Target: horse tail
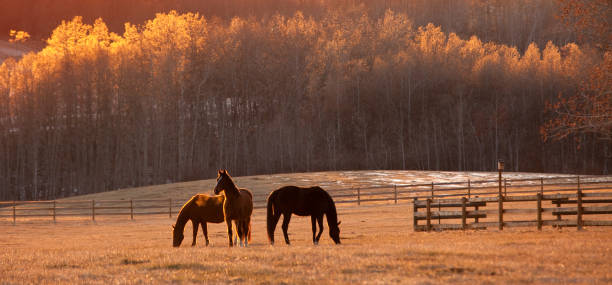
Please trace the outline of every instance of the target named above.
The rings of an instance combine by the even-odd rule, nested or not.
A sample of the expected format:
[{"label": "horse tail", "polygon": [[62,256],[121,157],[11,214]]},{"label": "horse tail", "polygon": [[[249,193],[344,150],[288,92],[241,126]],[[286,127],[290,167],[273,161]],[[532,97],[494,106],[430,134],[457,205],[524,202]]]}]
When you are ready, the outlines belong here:
[{"label": "horse tail", "polygon": [[274,217],[274,201],[277,194],[276,190],[269,195],[269,196],[267,200],[267,232],[269,240],[272,242],[274,237],[273,236],[274,228],[275,226],[273,221]]}]

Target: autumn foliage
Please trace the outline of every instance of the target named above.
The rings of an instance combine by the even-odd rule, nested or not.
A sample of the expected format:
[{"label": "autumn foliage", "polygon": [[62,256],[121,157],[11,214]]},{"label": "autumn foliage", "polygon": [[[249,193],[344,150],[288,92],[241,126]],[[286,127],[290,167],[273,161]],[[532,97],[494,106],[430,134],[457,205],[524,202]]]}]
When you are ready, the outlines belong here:
[{"label": "autumn foliage", "polygon": [[[595,52],[571,43],[559,47],[551,42],[540,48],[534,42],[522,50],[503,44],[483,41],[477,37],[463,38],[434,25],[416,26],[405,14],[388,11],[378,18],[356,10],[330,12],[318,19],[297,13],[290,17],[279,15],[263,18],[207,19],[196,13],[161,13],[142,25],[126,24],[123,34],[111,33],[102,19],[88,25],[79,17],[61,23],[50,36],[44,49],[15,60],[6,60],[0,68],[0,199],[43,199],[119,188],[212,177],[218,168],[230,168],[235,175],[346,169],[492,170],[496,159],[504,157],[509,171],[602,172],[602,148],[593,142],[576,151],[575,143],[567,140],[544,145],[539,136],[540,126],[546,122],[542,109],[560,93],[574,92],[598,58]],[[595,76],[592,84],[604,84]]]},{"label": "autumn foliage", "polygon": [[578,138],[580,134],[589,134],[599,139],[608,141],[612,140],[612,53],[607,52],[602,63],[594,67],[590,73],[590,77],[582,83],[578,93],[572,96],[565,96],[559,95],[558,101],[553,105],[549,105],[548,109],[553,111],[556,116],[545,124],[542,129],[542,133],[545,140],[549,138],[556,139],[561,139],[571,136]]},{"label": "autumn foliage", "polygon": [[[609,24],[612,19],[612,1],[606,0],[583,0],[573,1],[559,0],[561,7],[560,19],[578,35],[578,39],[586,46],[591,46],[599,50],[602,57],[596,61],[600,62],[587,70],[588,78],[582,81],[578,90],[574,92],[560,93],[557,100],[547,105],[547,109],[552,114],[551,118],[542,126],[541,131],[542,136],[545,141],[550,139],[557,140],[571,137],[579,143],[576,147],[582,147],[581,142],[587,142],[592,138],[603,141],[604,156],[608,159],[610,155],[609,150],[612,139],[612,52],[611,48],[612,36],[612,29]],[[607,172],[607,163],[604,167]]]}]

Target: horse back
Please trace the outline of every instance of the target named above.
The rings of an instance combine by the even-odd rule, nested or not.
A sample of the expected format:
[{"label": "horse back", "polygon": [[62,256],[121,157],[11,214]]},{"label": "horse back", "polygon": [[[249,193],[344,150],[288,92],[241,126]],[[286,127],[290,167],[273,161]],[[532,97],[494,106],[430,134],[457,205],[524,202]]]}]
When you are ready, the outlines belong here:
[{"label": "horse back", "polygon": [[240,188],[239,190],[241,195],[240,197],[242,200],[242,207],[243,207],[248,210],[248,215],[251,215],[253,208],[253,196],[251,191],[247,189],[243,188]]},{"label": "horse back", "polygon": [[225,198],[223,195],[209,196],[205,194],[197,194],[194,201],[194,206],[192,209],[192,214],[196,219],[198,218],[205,222],[220,223],[224,221],[223,209],[223,205]]},{"label": "horse back", "polygon": [[327,192],[318,186],[310,187],[286,186],[274,191],[269,197],[273,197],[273,204],[276,211],[289,214],[289,213],[301,216],[319,215],[326,212],[332,199]]}]

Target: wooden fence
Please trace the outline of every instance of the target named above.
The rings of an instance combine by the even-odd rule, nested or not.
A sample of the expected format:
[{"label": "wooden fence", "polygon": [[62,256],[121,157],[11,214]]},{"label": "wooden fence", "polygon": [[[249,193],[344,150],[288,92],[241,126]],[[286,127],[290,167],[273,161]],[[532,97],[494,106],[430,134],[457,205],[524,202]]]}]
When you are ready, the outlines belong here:
[{"label": "wooden fence", "polygon": [[[499,195],[495,197],[481,197],[454,199],[436,199],[428,198],[420,200],[414,197],[413,204],[413,231],[450,230],[483,229],[496,226],[501,231],[506,227],[536,227],[540,231],[543,226],[564,227],[576,227],[579,231],[585,226],[612,226],[612,192],[592,191],[585,193],[578,183],[576,193],[568,194],[545,194],[541,192],[534,195],[513,195],[509,196]],[[509,204],[523,204],[522,208],[505,208]],[[596,216],[600,219],[586,220],[584,216]],[[550,207],[546,207],[545,202],[550,202]],[[517,216],[519,219],[506,220]],[[424,225],[418,223],[425,220]],[[574,204],[575,206],[562,207]],[[489,218],[486,222],[481,220]],[[422,208],[426,211],[418,211]],[[570,216],[570,219],[563,218]],[[437,219],[438,224],[434,224]]]},{"label": "wooden fence", "polygon": [[[364,203],[399,203],[403,201],[418,199],[466,198],[466,207],[477,211],[485,202],[492,203],[486,199],[496,199],[500,189],[500,184],[504,195],[525,195],[538,193],[545,194],[550,193],[558,194],[577,191],[576,185],[581,184],[581,190],[591,192],[612,189],[612,176],[565,176],[556,177],[529,179],[505,179],[501,181],[497,180],[487,180],[416,184],[398,184],[343,188],[332,188],[324,187],[330,193],[337,204],[347,204],[360,205]],[[95,221],[98,216],[128,216],[132,219],[138,216],[147,215],[166,215],[170,218],[176,216],[186,199],[135,199],[133,200],[79,200],[29,201],[10,201],[0,202],[0,221],[7,220],[16,223],[19,218],[48,218],[54,222],[60,217],[76,217],[87,218]],[[254,194],[254,208],[264,208],[268,193]],[[564,205],[565,200],[555,200],[559,206]],[[442,207],[443,202],[438,205],[432,200],[436,207]],[[478,218],[469,215],[465,218]]]}]

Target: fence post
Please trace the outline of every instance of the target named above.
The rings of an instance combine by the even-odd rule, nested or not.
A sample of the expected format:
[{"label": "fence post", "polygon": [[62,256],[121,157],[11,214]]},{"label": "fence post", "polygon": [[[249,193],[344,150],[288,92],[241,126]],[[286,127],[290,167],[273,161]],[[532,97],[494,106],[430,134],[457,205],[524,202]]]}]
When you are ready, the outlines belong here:
[{"label": "fence post", "polygon": [[16,223],[16,201],[13,201],[13,225],[17,224]]},{"label": "fence post", "polygon": [[462,202],[462,229],[465,230],[466,228],[466,221],[467,217],[466,208],[466,200],[468,200],[464,197],[461,198]]},{"label": "fence post", "polygon": [[537,196],[537,227],[540,232],[542,229],[542,193],[538,193]]},{"label": "fence post", "polygon": [[53,203],[53,222],[56,223],[56,200],[54,200]]},{"label": "fence post", "polygon": [[433,200],[434,196],[434,182],[432,182],[431,185],[431,197]]},{"label": "fence post", "polygon": [[[557,208],[560,208],[561,206],[560,200],[557,200],[552,203],[555,203]],[[556,220],[559,221],[561,221],[561,215],[559,214],[556,215]],[[557,228],[561,228],[560,224],[556,225]],[[557,195],[560,195],[560,193],[557,193]],[[554,225],[553,227],[555,227]]]},{"label": "fence post", "polygon": [[431,199],[427,199],[426,202],[426,228],[428,232],[431,230]]},{"label": "fence post", "polygon": [[417,205],[417,198],[413,198],[413,231],[417,231],[418,225],[417,214],[418,210]]},{"label": "fence post", "polygon": [[441,207],[440,203],[441,203],[440,199],[438,199],[438,224],[441,224],[441,217],[440,213],[441,211]]},{"label": "fence post", "polygon": [[499,229],[500,231],[503,230],[503,197],[500,192],[500,195],[498,195],[498,205],[499,217],[498,221],[499,225]]},{"label": "fence post", "polygon": [[172,218],[172,199],[170,198],[168,199],[169,203],[169,218]]},{"label": "fence post", "polygon": [[92,200],[92,204],[91,202],[92,208],[92,221],[95,221],[95,200]]},{"label": "fence post", "polygon": [[504,197],[507,197],[507,180],[508,179],[504,178]]},{"label": "fence post", "polygon": [[397,187],[395,183],[394,185],[394,192],[395,204],[397,204],[398,200],[398,196]]},{"label": "fence post", "polygon": [[131,198],[130,203],[130,210],[131,220],[132,220],[134,219],[133,214],[134,213],[133,210],[133,201]]},{"label": "fence post", "polygon": [[[478,215],[475,215],[475,223],[478,223],[479,221]],[[479,209],[479,206],[477,204],[474,207],[476,213]],[[475,198],[478,198],[478,195],[476,195]]]},{"label": "fence post", "polygon": [[471,182],[469,178],[468,181],[468,198],[471,198]]},{"label": "fence post", "polygon": [[543,196],[544,187],[543,178],[542,176],[540,179],[541,184],[540,182],[541,186],[540,184],[541,188],[540,186],[540,192]]},{"label": "fence post", "polygon": [[578,231],[582,230],[583,225],[582,214],[583,216],[582,199],[582,193],[579,187],[578,186],[577,195],[577,229]]},{"label": "fence post", "polygon": [[361,201],[360,200],[360,188],[357,188],[357,203],[359,207]]}]

